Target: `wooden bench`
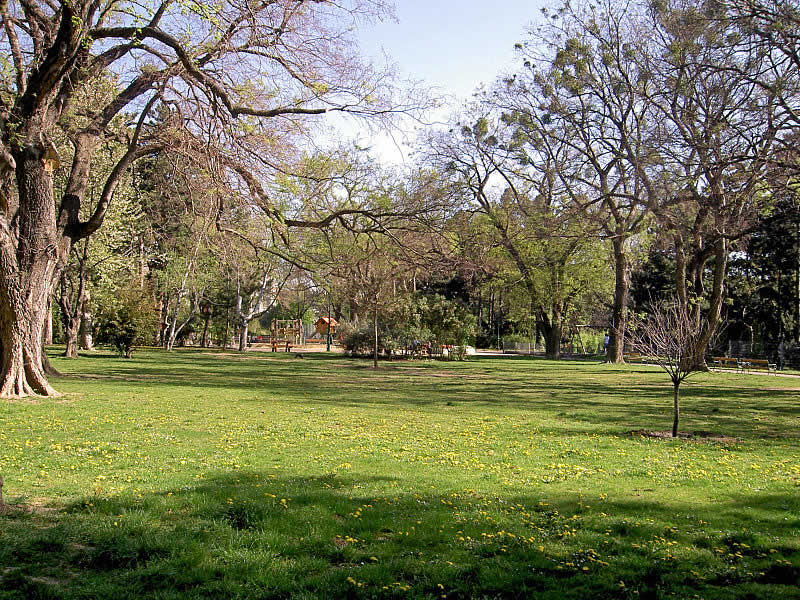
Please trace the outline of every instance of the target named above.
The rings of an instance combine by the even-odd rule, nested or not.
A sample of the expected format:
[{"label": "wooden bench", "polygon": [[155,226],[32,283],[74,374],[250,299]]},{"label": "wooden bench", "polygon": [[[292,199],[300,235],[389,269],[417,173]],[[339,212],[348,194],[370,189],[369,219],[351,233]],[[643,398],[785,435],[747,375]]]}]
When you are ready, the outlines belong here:
[{"label": "wooden bench", "polygon": [[447,352],[447,356],[449,357],[452,351],[453,347],[452,345],[444,344],[432,344],[430,351],[430,356],[432,357],[441,358],[445,357],[445,352]]},{"label": "wooden bench", "polygon": [[769,372],[772,371],[777,373],[777,366],[775,363],[771,363],[767,360],[761,359],[741,358],[740,361],[740,368],[745,371],[754,370],[761,370]]},{"label": "wooden bench", "polygon": [[287,339],[287,340],[272,339],[271,342],[272,352],[277,352],[279,343],[282,347],[285,343],[285,352],[291,352],[291,341]]},{"label": "wooden bench", "polygon": [[644,358],[641,354],[637,353],[623,353],[623,359],[626,363],[630,363],[643,362]]},{"label": "wooden bench", "polygon": [[739,370],[741,369],[741,367],[739,359],[735,357],[712,357],[712,365],[723,368],[733,368]]}]

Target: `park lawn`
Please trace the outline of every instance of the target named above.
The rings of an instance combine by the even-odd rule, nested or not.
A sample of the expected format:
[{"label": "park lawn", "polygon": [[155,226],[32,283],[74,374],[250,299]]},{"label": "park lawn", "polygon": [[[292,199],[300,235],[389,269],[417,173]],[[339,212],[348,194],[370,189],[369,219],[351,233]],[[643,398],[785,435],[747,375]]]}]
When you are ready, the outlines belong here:
[{"label": "park lawn", "polygon": [[127,361],[102,352],[73,361],[52,359],[65,376],[54,381],[64,398],[0,401],[0,473],[6,478],[5,497],[18,507],[0,517],[0,599],[45,598],[674,598],[800,598],[800,379],[764,375],[700,374],[684,383],[682,431],[703,433],[689,440],[656,439],[632,432],[670,429],[671,391],[666,375],[652,367],[517,358],[475,359],[468,362],[394,362],[373,371],[366,362],[322,355],[264,354],[141,351]]}]

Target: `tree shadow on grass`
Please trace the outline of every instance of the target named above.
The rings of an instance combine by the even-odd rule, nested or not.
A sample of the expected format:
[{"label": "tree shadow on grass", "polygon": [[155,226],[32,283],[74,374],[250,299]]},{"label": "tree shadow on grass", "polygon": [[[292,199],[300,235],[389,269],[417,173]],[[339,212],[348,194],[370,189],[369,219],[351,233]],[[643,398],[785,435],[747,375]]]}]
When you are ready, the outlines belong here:
[{"label": "tree shadow on grass", "polygon": [[106,498],[89,497],[57,515],[8,515],[0,518],[0,598],[375,598],[663,598],[668,597],[747,598],[797,598],[800,572],[800,499],[790,495],[737,495],[713,505],[675,504],[647,496],[589,501],[579,494],[537,495],[504,498],[467,491],[409,491],[393,478],[330,473],[319,477],[295,477],[263,472],[225,474],[167,492]]},{"label": "tree shadow on grass", "polygon": [[[544,418],[564,421],[559,431],[580,425],[599,433],[613,434],[645,428],[661,422],[666,429],[671,422],[671,386],[659,370],[565,363],[524,358],[475,361],[469,364],[420,362],[410,365],[389,363],[377,372],[362,367],[361,361],[320,354],[301,360],[281,355],[248,355],[245,360],[218,358],[209,351],[172,352],[166,361],[162,352],[143,353],[131,360],[104,358],[91,375],[82,374],[77,363],[65,363],[64,370],[74,370],[60,381],[102,381],[134,386],[145,381],[166,388],[249,394],[247,402],[280,401],[354,407],[381,404],[402,407],[507,407],[525,410],[534,420]],[[797,408],[798,389],[755,387],[765,382],[747,378],[725,378],[718,384],[708,379],[689,382],[682,387],[683,430],[704,431],[743,439],[800,438]],[[753,424],[753,413],[762,413],[768,418],[766,424]],[[527,369],[517,369],[523,360]]]}]

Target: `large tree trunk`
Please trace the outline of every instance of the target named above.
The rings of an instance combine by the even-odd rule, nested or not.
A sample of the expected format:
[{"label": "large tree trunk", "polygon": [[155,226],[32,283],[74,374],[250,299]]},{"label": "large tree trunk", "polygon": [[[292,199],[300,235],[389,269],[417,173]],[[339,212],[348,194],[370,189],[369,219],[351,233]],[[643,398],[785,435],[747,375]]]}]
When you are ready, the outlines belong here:
[{"label": "large tree trunk", "polygon": [[48,305],[46,318],[45,323],[45,328],[43,336],[43,342],[45,345],[49,345],[53,344],[53,324],[51,304],[51,300],[48,300]]},{"label": "large tree trunk", "polygon": [[49,293],[49,282],[41,282],[30,286],[23,295],[38,300],[39,304],[35,302],[29,305],[16,294],[17,298],[16,302],[7,302],[5,297],[0,302],[0,340],[2,340],[2,358],[0,376],[0,397],[20,397],[36,394],[55,396],[59,395],[50,385],[46,378],[42,356],[42,335],[46,308],[46,297]]},{"label": "large tree trunk", "polygon": [[540,319],[540,326],[544,334],[545,348],[545,354],[548,359],[556,359],[560,358],[560,352],[562,328],[560,309],[554,308],[552,316],[548,316],[543,310]]},{"label": "large tree trunk", "polygon": [[238,351],[242,352],[246,352],[248,348],[248,339],[249,323],[245,318],[240,320],[239,334],[239,338]]},{"label": "large tree trunk", "polygon": [[201,341],[201,348],[208,348],[208,335],[209,325],[211,317],[211,313],[210,310],[204,314],[204,326]]},{"label": "large tree trunk", "polygon": [[165,335],[165,349],[169,351],[173,350],[179,332],[178,323],[179,311],[183,296],[183,291],[182,289],[178,291],[174,309],[169,315],[170,310],[168,307],[168,315],[167,327]]},{"label": "large tree trunk", "polygon": [[169,297],[165,294],[160,295],[160,323],[157,338],[157,345],[167,348],[167,335],[169,324]]},{"label": "large tree trunk", "polygon": [[88,285],[84,285],[84,292],[80,302],[80,316],[79,347],[90,352],[94,350],[93,341],[93,316],[90,301],[91,300]]},{"label": "large tree trunk", "polygon": [[80,326],[80,320],[75,318],[70,318],[65,321],[64,327],[65,339],[65,349],[64,356],[68,358],[78,358],[78,334]]},{"label": "large tree trunk", "polygon": [[691,313],[691,309],[688,303],[687,280],[687,262],[685,246],[682,238],[678,232],[673,235],[673,240],[675,252],[675,273],[676,295],[680,305],[687,315]]},{"label": "large tree trunk", "polygon": [[559,359],[560,357],[561,336],[562,332],[560,322],[555,321],[550,327],[545,340],[545,344],[546,346],[545,351],[547,358],[554,359]]},{"label": "large tree trunk", "polygon": [[[709,371],[705,359],[705,355],[709,345],[720,323],[724,298],[724,287],[728,256],[727,241],[723,238],[719,238],[714,245],[714,263],[713,276],[709,301],[709,308],[702,318],[702,327],[698,338],[694,346],[692,355],[694,364],[694,369],[700,371]],[[697,287],[703,286],[701,281]]]},{"label": "large tree trunk", "polygon": [[[89,299],[88,284],[88,271],[87,267],[89,246],[87,240],[84,244],[81,252],[76,255],[78,266],[77,272],[66,267],[62,272],[60,279],[60,293],[58,299],[58,303],[61,313],[64,329],[66,346],[64,356],[70,358],[78,358],[79,337],[87,326],[84,317],[88,312],[87,308]],[[92,349],[90,343],[88,349]],[[88,318],[92,319],[90,313]]]},{"label": "large tree trunk", "polygon": [[612,314],[612,327],[606,361],[612,363],[624,363],[624,348],[627,319],[628,298],[630,287],[630,268],[626,250],[624,246],[625,239],[617,236],[613,241],[613,246],[615,265],[615,281],[614,302]]},{"label": "large tree trunk", "polygon": [[48,303],[60,259],[70,247],[57,233],[51,175],[42,158],[43,151],[25,150],[18,155],[16,172],[20,203],[17,223],[18,243],[14,244],[14,235],[4,221],[0,226],[0,380],[0,397],[18,397],[34,394],[59,395],[49,384],[45,375],[42,357],[42,340],[48,308]]},{"label": "large tree trunk", "polygon": [[[196,293],[189,296],[189,304],[187,316],[182,322],[178,323],[179,313],[183,298],[188,294],[184,288],[178,291],[173,313],[169,320],[169,325],[166,348],[169,352],[173,349],[181,332],[191,321],[199,309],[199,297]],[[182,339],[181,346],[186,342]]]}]

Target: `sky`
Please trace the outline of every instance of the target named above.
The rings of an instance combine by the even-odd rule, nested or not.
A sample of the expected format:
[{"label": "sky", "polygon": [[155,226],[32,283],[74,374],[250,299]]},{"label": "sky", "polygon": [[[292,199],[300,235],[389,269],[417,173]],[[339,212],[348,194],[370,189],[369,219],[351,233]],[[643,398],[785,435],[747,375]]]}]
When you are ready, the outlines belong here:
[{"label": "sky", "polygon": [[[441,118],[468,99],[479,85],[492,83],[497,76],[519,64],[522,60],[515,54],[514,44],[524,39],[526,26],[536,20],[545,0],[407,0],[396,0],[397,22],[390,21],[362,26],[358,33],[363,55],[381,61],[384,51],[404,78],[421,81],[450,99],[449,108],[438,111],[434,118]],[[410,125],[405,132],[399,132],[393,138],[383,135],[372,137],[365,133],[360,134],[362,142],[370,144],[385,162],[402,162],[409,147],[396,148],[398,142],[402,147],[402,137],[413,137]]]}]

